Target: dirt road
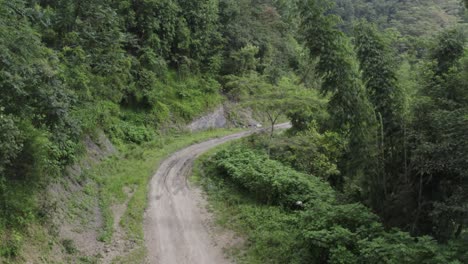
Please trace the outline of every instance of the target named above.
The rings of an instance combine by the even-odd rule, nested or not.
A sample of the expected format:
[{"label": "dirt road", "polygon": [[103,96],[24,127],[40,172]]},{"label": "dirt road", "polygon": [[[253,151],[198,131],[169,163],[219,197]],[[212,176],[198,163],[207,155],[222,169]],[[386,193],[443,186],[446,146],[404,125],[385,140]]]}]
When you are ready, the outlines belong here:
[{"label": "dirt road", "polygon": [[[188,186],[187,177],[191,171],[195,159],[208,150],[226,142],[250,135],[259,130],[238,133],[221,138],[214,139],[188,147],[177,152],[161,163],[159,169],[150,182],[149,205],[145,215],[145,243],[148,250],[148,256],[147,263],[170,264],[220,264],[229,262],[224,256],[221,248],[213,242],[199,206],[202,198]],[[280,124],[276,128],[287,128],[290,124]]]}]

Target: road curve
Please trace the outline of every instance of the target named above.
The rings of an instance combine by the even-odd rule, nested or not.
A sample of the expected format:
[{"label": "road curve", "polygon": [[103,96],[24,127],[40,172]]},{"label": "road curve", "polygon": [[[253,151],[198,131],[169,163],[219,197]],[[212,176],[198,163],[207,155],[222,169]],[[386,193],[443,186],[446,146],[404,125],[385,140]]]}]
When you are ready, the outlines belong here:
[{"label": "road curve", "polygon": [[[224,256],[222,250],[213,243],[207,227],[203,221],[199,206],[201,198],[188,186],[187,177],[191,171],[194,160],[203,153],[221,144],[253,134],[260,130],[252,130],[238,133],[220,138],[212,139],[205,142],[193,145],[177,152],[162,162],[158,170],[150,182],[149,199],[148,207],[145,213],[144,229],[145,233],[145,244],[148,252],[147,263],[168,264],[221,264],[230,262]],[[276,128],[289,128],[290,124],[279,124]]]}]

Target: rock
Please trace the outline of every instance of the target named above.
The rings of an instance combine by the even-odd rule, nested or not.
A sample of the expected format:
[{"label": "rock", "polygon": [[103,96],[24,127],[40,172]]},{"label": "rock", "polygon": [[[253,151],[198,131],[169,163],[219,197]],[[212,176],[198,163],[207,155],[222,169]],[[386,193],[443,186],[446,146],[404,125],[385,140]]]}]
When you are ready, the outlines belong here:
[{"label": "rock", "polygon": [[224,128],[227,126],[228,122],[225,116],[225,113],[224,106],[222,106],[218,108],[213,112],[208,114],[194,121],[190,124],[188,125],[188,129],[193,132],[215,128]]}]

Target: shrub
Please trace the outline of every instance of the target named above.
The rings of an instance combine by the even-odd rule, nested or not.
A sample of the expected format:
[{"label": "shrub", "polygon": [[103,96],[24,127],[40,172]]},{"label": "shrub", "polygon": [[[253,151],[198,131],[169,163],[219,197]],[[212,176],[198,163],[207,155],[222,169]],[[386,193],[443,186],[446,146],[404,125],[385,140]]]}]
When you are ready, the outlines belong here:
[{"label": "shrub", "polygon": [[153,140],[155,137],[155,132],[143,125],[135,125],[131,123],[122,121],[113,125],[111,129],[111,135],[114,139],[123,140],[127,142],[139,144]]},{"label": "shrub", "polygon": [[337,167],[337,161],[343,151],[345,145],[342,138],[336,133],[332,132],[327,132],[321,135],[314,127],[310,127],[307,131],[292,134],[279,135],[272,141],[267,137],[263,135],[256,135],[248,138],[246,144],[255,149],[261,149],[268,153],[271,158],[304,173],[314,175],[330,182],[333,186],[335,179],[339,177],[340,173]]},{"label": "shrub", "polygon": [[23,244],[23,238],[21,234],[17,231],[15,230],[11,230],[13,231],[8,231],[4,233],[0,233],[0,256],[7,258],[13,258],[18,256],[20,252],[22,244]]},{"label": "shrub", "polygon": [[62,244],[66,253],[69,254],[73,254],[77,252],[77,249],[73,240],[69,239],[64,239],[63,241],[62,239]]},{"label": "shrub", "polygon": [[6,165],[10,164],[12,159],[16,157],[20,151],[22,147],[22,142],[21,133],[19,129],[14,122],[14,118],[10,115],[6,115],[2,113],[3,108],[0,108],[0,174],[2,173]]},{"label": "shrub", "polygon": [[316,199],[331,202],[335,199],[333,191],[329,185],[317,178],[300,173],[290,168],[286,167],[279,162],[271,160],[264,154],[259,154],[249,150],[245,150],[238,148],[221,151],[214,158],[216,166],[223,171],[225,175],[247,190],[255,194],[258,199],[268,204],[274,204],[281,205],[292,208],[299,201],[306,203]]}]

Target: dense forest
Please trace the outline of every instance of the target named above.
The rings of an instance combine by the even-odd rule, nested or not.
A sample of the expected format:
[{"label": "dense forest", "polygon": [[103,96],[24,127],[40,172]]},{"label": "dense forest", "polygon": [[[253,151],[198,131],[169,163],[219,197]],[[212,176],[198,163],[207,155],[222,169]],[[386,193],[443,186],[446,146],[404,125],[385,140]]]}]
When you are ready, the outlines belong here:
[{"label": "dense forest", "polygon": [[[120,149],[134,148],[170,133],[179,133],[177,124],[184,124],[227,101],[254,111],[258,117],[273,125],[280,120],[289,120],[293,127],[284,133],[270,132],[245,139],[240,146],[217,153],[208,163],[209,171],[219,173],[245,193],[254,193],[258,203],[269,206],[277,225],[271,224],[272,231],[294,226],[294,232],[281,233],[262,251],[258,248],[258,263],[468,263],[468,61],[466,0],[433,0],[421,1],[399,0],[192,0],[0,0],[0,261],[21,263],[21,246],[29,237],[28,226],[47,223],[48,213],[42,197],[47,185],[64,174],[65,169],[80,160],[84,154],[83,138],[101,129]],[[293,203],[299,200],[305,204],[299,208]]]}]

